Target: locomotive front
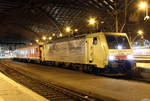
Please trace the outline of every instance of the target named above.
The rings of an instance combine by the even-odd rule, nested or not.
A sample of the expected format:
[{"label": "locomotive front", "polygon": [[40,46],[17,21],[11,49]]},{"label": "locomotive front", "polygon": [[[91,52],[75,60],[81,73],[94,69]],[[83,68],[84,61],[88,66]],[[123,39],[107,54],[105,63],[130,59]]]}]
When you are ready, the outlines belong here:
[{"label": "locomotive front", "polygon": [[123,33],[119,34],[109,34],[105,35],[108,47],[108,68],[113,69],[111,70],[116,70],[122,72],[127,72],[135,69],[136,65],[135,61],[134,60],[132,49],[132,48],[129,42],[127,35]]}]

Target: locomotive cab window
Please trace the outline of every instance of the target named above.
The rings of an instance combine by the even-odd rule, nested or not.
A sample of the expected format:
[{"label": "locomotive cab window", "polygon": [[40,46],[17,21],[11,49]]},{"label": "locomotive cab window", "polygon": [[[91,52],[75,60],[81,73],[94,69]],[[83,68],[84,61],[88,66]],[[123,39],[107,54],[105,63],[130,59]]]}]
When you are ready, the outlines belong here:
[{"label": "locomotive cab window", "polygon": [[108,44],[109,49],[118,49],[118,46],[121,46],[123,50],[124,49],[130,49],[130,46],[126,36],[119,36],[115,35],[117,36],[113,35],[106,35],[106,39]]},{"label": "locomotive cab window", "polygon": [[98,41],[97,37],[93,37],[93,45],[97,45]]}]

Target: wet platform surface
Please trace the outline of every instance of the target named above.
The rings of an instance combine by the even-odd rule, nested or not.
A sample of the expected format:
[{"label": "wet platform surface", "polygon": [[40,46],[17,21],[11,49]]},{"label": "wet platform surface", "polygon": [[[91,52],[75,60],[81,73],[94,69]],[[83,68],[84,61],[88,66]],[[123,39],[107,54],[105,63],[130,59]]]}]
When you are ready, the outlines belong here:
[{"label": "wet platform surface", "polygon": [[105,77],[101,76],[97,76],[90,74],[83,73],[78,71],[74,71],[65,69],[56,68],[52,68],[49,66],[45,66],[34,64],[29,64],[14,62],[6,62],[4,63],[11,67],[20,71],[21,72],[31,76],[35,78],[45,80],[47,83],[48,81],[73,90],[94,96],[101,98],[102,98],[106,101],[112,100],[131,101],[150,101],[150,84],[141,82],[125,80],[112,78]]},{"label": "wet platform surface", "polygon": [[48,101],[48,100],[37,94],[26,88],[10,79],[6,76],[1,73],[0,74],[0,101]]}]

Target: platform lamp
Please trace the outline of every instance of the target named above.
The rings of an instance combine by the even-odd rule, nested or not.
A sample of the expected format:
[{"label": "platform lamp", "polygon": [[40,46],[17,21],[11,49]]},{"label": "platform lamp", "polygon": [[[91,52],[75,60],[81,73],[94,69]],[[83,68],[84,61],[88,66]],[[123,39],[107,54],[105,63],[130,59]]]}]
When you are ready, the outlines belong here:
[{"label": "platform lamp", "polygon": [[95,18],[91,18],[88,20],[89,24],[90,25],[95,25],[96,21]]},{"label": "platform lamp", "polygon": [[54,37],[57,35],[54,33],[51,35]]},{"label": "platform lamp", "polygon": [[88,23],[89,25],[94,26],[96,25],[96,30],[98,30],[98,21],[96,21],[96,18],[89,18]]},{"label": "platform lamp", "polygon": [[45,41],[47,39],[46,36],[44,36],[41,38]]},{"label": "platform lamp", "polygon": [[146,17],[145,15],[144,20],[149,20],[150,18],[150,16],[148,14],[148,2],[144,1],[142,1],[141,3],[140,1],[139,8],[145,10],[146,12]]},{"label": "platform lamp", "polygon": [[138,33],[134,38],[133,37],[132,44],[133,44],[135,40],[138,36],[142,36],[143,38],[143,33],[145,33],[141,30],[138,30],[137,34]]},{"label": "platform lamp", "polygon": [[60,32],[59,37],[62,37],[64,35],[61,33]]},{"label": "platform lamp", "polygon": [[39,40],[38,39],[35,40],[38,44]]},{"label": "platform lamp", "polygon": [[51,36],[47,39],[52,40],[52,37]]},{"label": "platform lamp", "polygon": [[73,35],[73,32],[70,26],[67,26],[65,29],[66,32],[69,33],[69,38],[71,35],[72,33]]},{"label": "platform lamp", "polygon": [[74,29],[74,32],[78,32],[78,29]]},{"label": "platform lamp", "polygon": [[65,29],[67,33],[68,31],[68,33],[71,32],[71,29],[68,25]]},{"label": "platform lamp", "polygon": [[[66,32],[71,34],[72,36],[74,33],[75,31],[76,33],[79,31],[76,27],[76,29],[71,29],[70,25],[69,27],[68,25],[65,29]],[[70,35],[69,34],[69,36],[70,36]]]}]

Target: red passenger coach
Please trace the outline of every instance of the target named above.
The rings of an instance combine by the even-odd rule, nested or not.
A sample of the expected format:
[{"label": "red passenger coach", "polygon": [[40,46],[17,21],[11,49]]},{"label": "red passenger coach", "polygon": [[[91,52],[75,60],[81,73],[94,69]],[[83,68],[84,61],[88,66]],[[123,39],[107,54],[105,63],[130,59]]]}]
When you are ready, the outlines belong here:
[{"label": "red passenger coach", "polygon": [[39,45],[35,45],[33,46],[29,46],[22,48],[18,48],[20,49],[15,50],[15,55],[16,55],[15,59],[28,62],[34,61],[32,62],[39,62],[40,60],[41,55],[40,50],[40,46]]}]

